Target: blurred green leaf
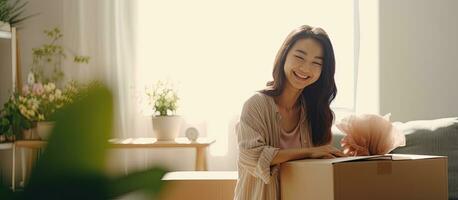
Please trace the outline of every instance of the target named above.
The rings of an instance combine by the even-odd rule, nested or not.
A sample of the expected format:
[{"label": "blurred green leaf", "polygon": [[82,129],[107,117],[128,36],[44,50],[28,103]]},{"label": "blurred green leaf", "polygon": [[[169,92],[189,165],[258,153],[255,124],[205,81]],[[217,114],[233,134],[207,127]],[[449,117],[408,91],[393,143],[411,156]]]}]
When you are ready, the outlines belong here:
[{"label": "blurred green leaf", "polygon": [[105,175],[108,146],[108,140],[112,133],[113,121],[113,101],[111,92],[103,84],[90,89],[78,100],[55,113],[56,124],[49,139],[47,147],[32,172],[29,182],[26,186],[23,193],[12,193],[0,188],[0,199],[111,199],[139,189],[145,189],[150,194],[157,194],[163,186],[161,179],[166,171],[159,168],[155,168],[141,172],[136,172],[124,177],[110,178]]}]

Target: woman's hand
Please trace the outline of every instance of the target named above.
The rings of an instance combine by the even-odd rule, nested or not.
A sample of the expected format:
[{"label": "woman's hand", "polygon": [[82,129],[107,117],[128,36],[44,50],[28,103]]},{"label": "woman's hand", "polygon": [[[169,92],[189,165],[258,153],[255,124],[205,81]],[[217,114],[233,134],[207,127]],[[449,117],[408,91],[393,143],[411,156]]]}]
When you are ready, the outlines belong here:
[{"label": "woman's hand", "polygon": [[345,157],[346,155],[344,154],[338,149],[330,145],[326,145],[322,146],[309,148],[287,149],[280,150],[274,158],[271,163],[271,165],[274,165],[293,160],[312,158],[326,158]]},{"label": "woman's hand", "polygon": [[306,154],[308,158],[329,158],[344,157],[346,156],[343,152],[336,148],[330,145],[323,145],[323,146],[308,148],[306,150]]}]

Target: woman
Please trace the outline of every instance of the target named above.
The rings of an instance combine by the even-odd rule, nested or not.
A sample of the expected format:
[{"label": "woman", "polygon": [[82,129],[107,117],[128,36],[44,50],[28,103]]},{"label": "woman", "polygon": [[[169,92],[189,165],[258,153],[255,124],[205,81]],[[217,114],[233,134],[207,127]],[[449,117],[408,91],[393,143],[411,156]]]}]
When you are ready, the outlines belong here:
[{"label": "woman", "polygon": [[294,30],[289,34],[278,52],[274,63],[273,80],[267,84],[267,88],[254,95],[245,102],[237,128],[238,148],[239,146],[238,168],[239,176],[235,192],[235,199],[280,199],[279,170],[279,164],[292,160],[311,158],[331,158],[345,156],[342,152],[330,145],[331,137],[331,127],[333,120],[333,113],[329,106],[336,95],[337,91],[334,79],[335,67],[335,61],[333,49],[331,42],[324,30],[305,25]]}]

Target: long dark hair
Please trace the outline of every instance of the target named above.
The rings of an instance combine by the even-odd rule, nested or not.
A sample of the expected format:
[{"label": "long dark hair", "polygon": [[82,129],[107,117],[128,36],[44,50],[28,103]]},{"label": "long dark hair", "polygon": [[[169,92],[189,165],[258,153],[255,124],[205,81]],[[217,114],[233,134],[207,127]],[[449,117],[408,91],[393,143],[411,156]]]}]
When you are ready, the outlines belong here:
[{"label": "long dark hair", "polygon": [[269,81],[266,88],[260,92],[270,96],[279,96],[284,89],[286,78],[284,71],[284,65],[288,53],[294,44],[300,39],[312,38],[320,43],[324,51],[323,60],[323,65],[320,77],[316,82],[303,89],[300,99],[301,103],[307,115],[307,120],[311,128],[312,141],[314,145],[321,145],[328,144],[332,138],[331,128],[334,117],[334,113],[330,108],[330,104],[336,96],[337,90],[334,78],[335,70],[335,58],[332,44],[327,34],[323,29],[306,25],[303,25],[292,31],[287,37],[279,50],[275,59],[273,73],[273,81]]}]

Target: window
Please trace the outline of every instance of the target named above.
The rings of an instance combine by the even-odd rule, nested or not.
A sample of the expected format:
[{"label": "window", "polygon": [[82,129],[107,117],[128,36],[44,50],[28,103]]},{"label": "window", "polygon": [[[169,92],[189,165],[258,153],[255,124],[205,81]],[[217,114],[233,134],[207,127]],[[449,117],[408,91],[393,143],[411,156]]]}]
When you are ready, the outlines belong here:
[{"label": "window", "polygon": [[227,135],[230,129],[229,121],[239,114],[244,101],[256,91],[262,89],[267,81],[272,79],[273,62],[278,49],[290,31],[303,24],[321,27],[326,30],[332,41],[336,57],[336,83],[338,87],[338,95],[331,107],[354,110],[354,72],[355,58],[354,47],[355,29],[354,0],[328,1],[301,0],[269,1],[255,0],[250,1],[240,0],[223,1],[205,0],[186,1],[182,0],[158,1],[138,0],[138,19],[137,52],[139,69],[136,73],[137,86],[150,84],[160,79],[169,79],[179,83],[180,113],[192,119],[206,120],[208,135],[217,139],[217,144],[210,149],[211,155],[225,155],[227,151]]}]

